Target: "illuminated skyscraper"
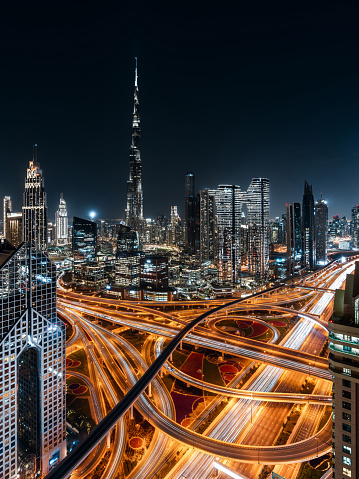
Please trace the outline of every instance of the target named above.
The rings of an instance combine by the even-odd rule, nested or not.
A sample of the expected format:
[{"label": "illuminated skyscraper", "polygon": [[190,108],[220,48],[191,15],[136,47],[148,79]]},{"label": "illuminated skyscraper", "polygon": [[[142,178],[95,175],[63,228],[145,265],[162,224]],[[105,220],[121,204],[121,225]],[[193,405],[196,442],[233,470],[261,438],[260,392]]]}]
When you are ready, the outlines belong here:
[{"label": "illuminated skyscraper", "polygon": [[25,181],[25,191],[23,195],[23,205],[22,209],[23,219],[23,240],[32,244],[41,251],[45,251],[47,246],[47,213],[46,194],[44,190],[44,181],[40,167],[37,161],[37,144],[33,145],[33,160],[30,162]]},{"label": "illuminated skyscraper", "polygon": [[63,199],[63,195],[61,192],[60,196],[60,200],[59,207],[55,214],[56,232],[56,245],[63,245],[68,243],[68,220],[66,204],[65,200]]},{"label": "illuminated skyscraper", "polygon": [[218,261],[218,276],[220,284],[235,284],[240,282],[241,266],[240,241],[241,235],[241,211],[242,193],[239,186],[233,185],[219,185],[216,190],[209,190],[209,194],[214,196],[215,200],[218,234],[217,245],[218,251],[217,255]]},{"label": "illuminated skyscraper", "polygon": [[22,242],[22,212],[18,213],[8,213],[6,221],[6,238],[11,244],[17,248]]},{"label": "illuminated skyscraper", "polygon": [[137,63],[137,59],[136,57],[135,79],[134,102],[134,107],[132,125],[132,141],[130,149],[129,168],[129,179],[127,182],[127,196],[126,219],[126,225],[134,229],[139,232],[141,232],[143,228],[143,203],[142,180],[142,166],[140,150],[141,130],[140,126],[139,105],[139,93],[138,84]]},{"label": "illuminated skyscraper", "polygon": [[315,234],[316,256],[316,263],[322,265],[327,263],[327,249],[328,227],[328,209],[326,201],[321,198],[315,203]]},{"label": "illuminated skyscraper", "polygon": [[115,282],[117,286],[122,286],[126,287],[129,286],[138,287],[140,284],[140,260],[139,243],[138,232],[127,226],[120,224],[119,229],[117,243],[117,248],[115,266]]},{"label": "illuminated skyscraper", "polygon": [[312,187],[305,180],[304,191],[302,206],[302,266],[307,268],[313,269],[316,263],[315,256],[315,238],[314,227],[315,229],[314,220],[314,199],[312,191]]},{"label": "illuminated skyscraper", "polygon": [[358,247],[359,243],[359,205],[356,205],[352,207],[351,213],[352,213],[350,226],[350,230],[352,238],[353,245],[354,247]]},{"label": "illuminated skyscraper", "polygon": [[269,215],[270,199],[269,180],[265,178],[253,178],[244,196],[247,207],[248,241],[248,270],[249,274],[254,276],[261,281],[266,277],[269,265]]},{"label": "illuminated skyscraper", "polygon": [[334,302],[333,315],[328,323],[329,335],[329,367],[333,380],[333,477],[343,479],[348,478],[359,479],[359,436],[358,432],[359,396],[359,377],[358,373],[359,363],[358,359],[359,353],[359,265],[357,261],[354,274],[348,274],[345,285],[345,290],[336,290]]},{"label": "illuminated skyscraper", "polygon": [[7,238],[7,225],[6,223],[7,215],[11,213],[12,211],[12,202],[10,196],[5,196],[3,200],[3,237],[6,238]]},{"label": "illuminated skyscraper", "polygon": [[210,191],[206,189],[199,192],[199,197],[200,205],[199,209],[200,213],[200,258],[202,262],[207,261],[213,261],[215,258],[217,253],[216,244],[216,232],[215,209],[215,196],[209,192]]},{"label": "illuminated skyscraper", "polygon": [[171,223],[169,243],[170,244],[177,246],[181,245],[183,242],[183,233],[182,229],[181,220],[178,214],[177,206],[171,206]]},{"label": "illuminated skyscraper", "polygon": [[87,262],[96,260],[97,234],[97,223],[85,219],[74,217],[73,220],[72,246],[73,252],[74,264],[85,261]]},{"label": "illuminated skyscraper", "polygon": [[196,254],[198,247],[199,225],[197,202],[197,198],[195,192],[195,178],[193,172],[187,172],[185,180],[185,245],[187,250],[190,255]]},{"label": "illuminated skyscraper", "polygon": [[286,229],[287,235],[287,269],[288,275],[293,275],[295,271],[296,258],[300,259],[301,249],[301,207],[300,203],[286,204],[287,210],[287,225]]},{"label": "illuminated skyscraper", "polygon": [[51,466],[66,456],[66,405],[65,400],[66,382],[65,359],[65,327],[57,318],[56,301],[56,268],[42,252],[28,244],[24,243],[17,249],[5,240],[0,240],[0,247],[0,391],[0,409],[2,413],[2,420],[0,430],[0,477],[11,479],[22,477],[35,477],[46,474]]}]

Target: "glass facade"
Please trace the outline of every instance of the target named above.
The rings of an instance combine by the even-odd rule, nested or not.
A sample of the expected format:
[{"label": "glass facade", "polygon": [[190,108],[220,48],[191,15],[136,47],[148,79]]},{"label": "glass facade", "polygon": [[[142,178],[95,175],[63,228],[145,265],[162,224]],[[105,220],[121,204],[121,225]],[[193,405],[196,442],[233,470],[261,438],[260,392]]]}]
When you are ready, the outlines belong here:
[{"label": "glass facade", "polygon": [[289,275],[293,275],[295,271],[296,260],[301,254],[301,207],[300,203],[294,203],[292,204],[287,204],[287,229],[286,227],[287,235],[287,271]]},{"label": "glass facade", "polygon": [[316,202],[315,207],[315,238],[316,256],[316,260],[317,264],[324,265],[327,263],[327,252],[328,230],[328,209],[326,201],[321,198]]},{"label": "glass facade", "polygon": [[305,180],[304,192],[302,206],[302,266],[311,269],[313,269],[316,264],[315,253],[315,239],[314,230],[315,226],[314,221],[314,199],[312,191],[312,187]]},{"label": "glass facade", "polygon": [[134,107],[132,125],[132,142],[130,148],[129,171],[129,179],[127,182],[127,196],[126,219],[126,225],[137,231],[142,231],[143,225],[143,203],[142,180],[142,167],[140,147],[141,137],[141,133],[139,107],[139,94],[137,68],[137,60],[136,58],[135,80],[134,103]]},{"label": "glass facade", "polygon": [[267,275],[269,266],[269,219],[270,199],[269,180],[265,178],[253,178],[244,197],[247,206],[248,242],[248,271],[250,275],[260,280],[265,279]]},{"label": "glass facade", "polygon": [[22,213],[23,219],[22,223],[23,233],[23,240],[34,245],[38,250],[45,251],[47,247],[47,213],[46,194],[44,190],[44,181],[40,167],[37,161],[37,145],[34,145],[33,154],[33,159],[30,163],[25,180],[25,191],[23,195],[23,204]]},{"label": "glass facade", "polygon": [[73,217],[73,229],[72,246],[73,252],[74,264],[85,261],[94,261],[96,258],[97,234],[97,226],[94,222],[76,217]]},{"label": "glass facade", "polygon": [[209,192],[209,190],[201,190],[199,194],[200,208],[200,258],[202,262],[208,261],[212,261],[215,259],[217,246],[216,243],[216,232],[215,209],[215,200],[214,195]]},{"label": "glass facade", "polygon": [[68,243],[68,220],[66,204],[65,200],[63,199],[63,195],[61,192],[59,207],[55,214],[56,232],[56,245],[63,245]]},{"label": "glass facade", "polygon": [[[335,412],[333,416],[333,433],[336,439],[333,445],[333,455],[335,459],[333,469],[333,477],[350,477],[357,478],[358,433],[357,426],[359,390],[359,346],[359,330],[354,318],[357,305],[359,289],[359,262],[356,262],[354,274],[348,274],[346,278],[345,291],[337,290],[335,297],[333,315],[328,323],[329,335],[329,367],[332,373],[333,385],[333,408]],[[349,369],[345,364],[350,364]]]},{"label": "glass facade", "polygon": [[234,284],[239,283],[241,270],[241,252],[240,248],[241,232],[241,225],[242,193],[239,186],[233,185],[219,185],[216,190],[210,190],[209,194],[215,198],[215,202],[217,223],[217,235],[218,280],[220,284]]},{"label": "glass facade", "polygon": [[3,412],[4,421],[0,430],[0,477],[13,479],[17,477],[21,454],[33,454],[36,458],[36,471],[45,474],[49,469],[49,456],[58,449],[62,458],[66,453],[65,358],[65,327],[57,318],[56,307],[56,274],[55,267],[41,251],[24,243],[16,250],[4,239],[0,244],[0,338],[1,342],[0,381],[0,408]]}]

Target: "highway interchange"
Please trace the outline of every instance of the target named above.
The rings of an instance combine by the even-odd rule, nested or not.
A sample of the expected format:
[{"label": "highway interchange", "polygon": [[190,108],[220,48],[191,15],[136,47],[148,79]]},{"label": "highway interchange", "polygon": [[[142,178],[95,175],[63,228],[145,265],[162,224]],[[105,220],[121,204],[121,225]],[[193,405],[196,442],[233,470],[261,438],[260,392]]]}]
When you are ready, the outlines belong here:
[{"label": "highway interchange", "polygon": [[[284,286],[242,299],[163,303],[131,302],[82,295],[68,291],[59,283],[58,298],[58,314],[71,326],[72,334],[67,343],[68,355],[80,349],[85,350],[89,367],[89,377],[81,377],[88,386],[91,396],[91,408],[95,422],[100,424],[66,459],[47,476],[51,479],[90,477],[106,452],[110,452],[102,478],[124,478],[123,460],[127,442],[127,425],[133,413],[133,407],[154,426],[154,435],[141,461],[126,477],[176,479],[213,477],[215,460],[234,471],[244,479],[256,478],[265,465],[274,465],[274,471],[288,478],[296,478],[301,463],[331,451],[331,415],[325,414],[331,406],[331,377],[326,354],[320,355],[327,341],[326,323],[330,317],[334,290],[343,286],[347,274],[353,271],[354,261],[342,264],[334,263],[297,283],[295,288]],[[173,364],[172,354],[184,347],[195,351],[199,348],[242,360],[247,366],[224,385],[215,384],[188,375]],[[165,382],[169,376],[209,394],[210,401],[183,426],[176,421],[176,408]],[[224,320],[254,318],[260,323],[274,317],[291,318],[291,326],[281,335],[276,327],[267,323],[271,337],[267,343],[229,333],[216,327]],[[284,423],[294,410],[297,414],[296,424],[285,444],[278,444]],[[139,331],[145,340],[139,351],[122,333],[128,330]],[[303,394],[300,387],[309,381],[314,389],[310,394]]]}]

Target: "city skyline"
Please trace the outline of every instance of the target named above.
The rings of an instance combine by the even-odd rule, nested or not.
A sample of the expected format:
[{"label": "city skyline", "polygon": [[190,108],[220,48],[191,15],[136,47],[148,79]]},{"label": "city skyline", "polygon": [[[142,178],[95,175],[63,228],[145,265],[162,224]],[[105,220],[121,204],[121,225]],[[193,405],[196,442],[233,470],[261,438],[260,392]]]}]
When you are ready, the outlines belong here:
[{"label": "city skyline", "polygon": [[[0,184],[0,196],[11,196],[17,211],[21,202],[21,180],[31,154],[31,144],[39,143],[39,158],[46,180],[50,218],[55,214],[59,193],[63,192],[68,204],[69,216],[84,216],[91,210],[96,210],[99,217],[125,218],[128,149],[131,133],[134,56],[139,58],[141,99],[144,216],[153,217],[159,212],[170,216],[170,206],[177,205],[180,216],[184,216],[183,179],[187,171],[195,172],[198,190],[234,182],[242,188],[254,177],[268,177],[271,182],[271,218],[285,213],[285,204],[300,201],[304,179],[312,184],[316,201],[322,192],[328,203],[330,218],[336,214],[350,216],[350,208],[359,201],[355,193],[356,161],[358,145],[355,136],[357,102],[355,92],[356,65],[353,39],[357,7],[345,5],[306,9],[298,6],[285,10],[264,9],[260,18],[249,8],[224,12],[176,12],[169,7],[162,9],[142,5],[138,12],[126,7],[96,14],[90,8],[79,22],[80,12],[75,9],[70,20],[63,11],[46,26],[44,12],[36,18],[36,12],[22,12],[15,22],[8,18],[2,33],[10,39],[0,50],[6,74],[1,78],[3,111],[0,157],[3,162],[12,165],[11,173]],[[129,29],[136,14],[142,34],[130,39]],[[103,39],[98,36],[105,28],[109,32]],[[274,33],[279,27],[281,31],[280,42]],[[337,169],[341,162],[351,170]],[[117,35],[116,22],[124,29]],[[19,55],[19,44],[26,52]]]}]

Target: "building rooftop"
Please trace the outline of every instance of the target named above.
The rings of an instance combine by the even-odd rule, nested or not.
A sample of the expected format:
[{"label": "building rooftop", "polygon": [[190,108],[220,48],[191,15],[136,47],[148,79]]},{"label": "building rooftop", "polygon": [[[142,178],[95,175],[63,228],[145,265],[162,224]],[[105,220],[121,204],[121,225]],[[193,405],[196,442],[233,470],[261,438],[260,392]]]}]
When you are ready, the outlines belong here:
[{"label": "building rooftop", "polygon": [[12,255],[16,250],[16,248],[10,243],[5,239],[1,239],[0,242],[0,266],[1,268]]}]

